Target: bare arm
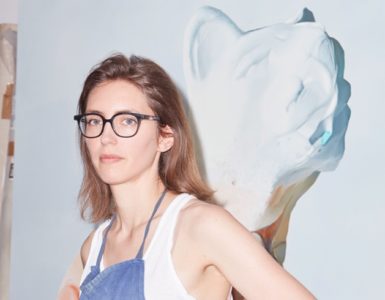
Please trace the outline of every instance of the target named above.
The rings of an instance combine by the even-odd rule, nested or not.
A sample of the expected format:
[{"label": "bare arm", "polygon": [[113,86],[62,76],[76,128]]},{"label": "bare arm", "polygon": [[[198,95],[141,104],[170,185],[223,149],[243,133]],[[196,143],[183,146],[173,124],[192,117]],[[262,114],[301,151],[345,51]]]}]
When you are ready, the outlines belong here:
[{"label": "bare arm", "polygon": [[83,268],[82,265],[81,258],[80,254],[77,254],[67,271],[64,277],[60,286],[57,298],[59,300],[75,300],[79,299],[79,284]]},{"label": "bare arm", "polygon": [[249,231],[239,223],[226,211],[220,207],[210,206],[205,206],[205,213],[201,213],[193,234],[213,265],[217,267],[237,290],[248,300],[259,299],[316,299],[305,287],[286,271],[275,261]]},{"label": "bare arm", "polygon": [[59,300],[79,300],[79,286],[81,278],[82,273],[88,257],[91,245],[92,238],[94,233],[93,230],[83,243],[81,247],[80,253],[77,254],[74,259],[67,271],[64,277],[60,286],[57,298]]},{"label": "bare arm", "polygon": [[91,246],[93,235],[94,237],[95,230],[93,230],[88,236],[83,243],[80,250],[80,253],[82,265],[82,270],[83,270],[86,264],[89,254]]}]

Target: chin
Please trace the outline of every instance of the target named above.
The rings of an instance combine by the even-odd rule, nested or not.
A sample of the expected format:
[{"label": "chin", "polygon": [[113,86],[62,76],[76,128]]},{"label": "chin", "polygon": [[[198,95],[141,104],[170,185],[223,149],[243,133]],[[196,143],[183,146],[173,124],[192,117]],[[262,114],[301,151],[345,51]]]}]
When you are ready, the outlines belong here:
[{"label": "chin", "polygon": [[101,176],[99,175],[101,179],[105,184],[112,185],[118,185],[123,183],[127,181],[125,179],[124,181],[121,177],[119,178],[115,177],[117,176]]},{"label": "chin", "polygon": [[118,185],[126,183],[134,180],[138,177],[134,175],[136,174],[127,174],[127,172],[121,173],[120,173],[115,170],[116,171],[108,172],[102,172],[98,173],[98,174],[100,178],[104,183],[112,186],[113,185]]},{"label": "chin", "polygon": [[102,172],[98,171],[97,173],[100,179],[106,184],[112,185],[121,183],[123,181],[124,177],[118,172]]}]

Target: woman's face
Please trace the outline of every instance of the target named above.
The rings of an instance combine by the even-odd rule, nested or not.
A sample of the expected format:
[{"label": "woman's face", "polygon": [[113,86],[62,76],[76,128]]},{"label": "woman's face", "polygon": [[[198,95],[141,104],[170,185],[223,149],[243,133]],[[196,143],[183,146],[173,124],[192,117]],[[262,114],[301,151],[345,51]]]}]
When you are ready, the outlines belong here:
[{"label": "woman's face", "polygon": [[[151,180],[154,176],[158,177],[158,165],[160,153],[169,149],[172,145],[172,136],[164,137],[159,134],[158,125],[158,121],[148,120],[142,120],[135,136],[127,138],[117,136],[113,130],[110,123],[106,123],[102,135],[96,138],[85,138],[86,145],[90,155],[93,164],[100,178],[106,183],[112,185],[116,185],[128,182],[133,182],[147,178]],[[108,119],[120,112],[128,112],[144,114],[153,116],[155,114],[148,105],[146,97],[137,87],[127,81],[121,80],[115,80],[106,82],[94,88],[89,95],[86,109],[86,113],[97,113]]]}]

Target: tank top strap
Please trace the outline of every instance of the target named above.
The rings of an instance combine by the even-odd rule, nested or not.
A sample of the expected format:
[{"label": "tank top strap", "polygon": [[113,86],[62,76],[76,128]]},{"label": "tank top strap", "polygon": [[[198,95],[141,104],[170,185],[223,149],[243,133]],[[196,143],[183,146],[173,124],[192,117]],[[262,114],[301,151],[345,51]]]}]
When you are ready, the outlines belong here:
[{"label": "tank top strap", "polygon": [[166,252],[171,250],[173,245],[175,229],[180,211],[183,209],[190,200],[196,199],[196,196],[186,193],[182,193],[177,196],[171,202],[164,213],[159,222],[158,227],[155,232],[151,242],[148,247],[143,257],[144,260],[151,259],[155,256],[157,261],[159,258],[158,254],[166,249]]},{"label": "tank top strap", "polygon": [[143,257],[144,245],[149,231],[152,220],[160,206],[162,202],[167,191],[165,188],[161,195],[156,204],[154,207],[153,211],[146,225],[146,226],[142,243],[136,256],[137,260],[139,257],[140,259]]}]

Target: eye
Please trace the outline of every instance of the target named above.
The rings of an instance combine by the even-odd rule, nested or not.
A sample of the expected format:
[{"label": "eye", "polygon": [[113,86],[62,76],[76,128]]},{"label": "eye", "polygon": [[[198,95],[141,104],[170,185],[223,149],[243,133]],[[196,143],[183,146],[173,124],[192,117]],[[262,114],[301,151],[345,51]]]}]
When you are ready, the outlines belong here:
[{"label": "eye", "polygon": [[102,119],[100,117],[94,116],[89,116],[82,122],[85,122],[87,126],[97,126],[102,125]]},{"label": "eye", "polygon": [[119,121],[119,124],[123,126],[136,126],[138,122],[136,117],[131,115],[122,115],[122,116]]}]

